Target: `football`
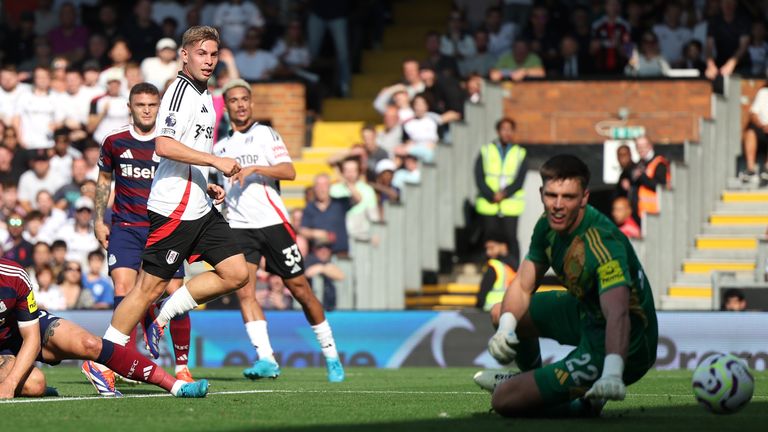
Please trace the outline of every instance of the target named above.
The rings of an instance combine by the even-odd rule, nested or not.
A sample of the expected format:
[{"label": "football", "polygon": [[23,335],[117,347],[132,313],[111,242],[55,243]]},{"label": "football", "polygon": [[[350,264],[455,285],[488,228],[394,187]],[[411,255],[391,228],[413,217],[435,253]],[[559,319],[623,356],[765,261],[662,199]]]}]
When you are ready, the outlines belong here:
[{"label": "football", "polygon": [[697,401],[707,410],[716,414],[729,414],[737,412],[745,406],[752,398],[754,389],[754,379],[745,361],[733,355],[718,353],[705,358],[694,371],[692,382],[693,391]]}]

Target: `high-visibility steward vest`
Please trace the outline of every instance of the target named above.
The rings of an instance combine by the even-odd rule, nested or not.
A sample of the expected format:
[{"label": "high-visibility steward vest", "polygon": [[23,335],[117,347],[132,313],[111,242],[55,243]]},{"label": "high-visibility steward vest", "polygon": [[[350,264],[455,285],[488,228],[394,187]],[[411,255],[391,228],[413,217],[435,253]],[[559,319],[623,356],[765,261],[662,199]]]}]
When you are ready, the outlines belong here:
[{"label": "high-visibility steward vest", "polygon": [[[495,193],[503,189],[514,181],[518,174],[519,169],[526,155],[526,151],[518,145],[513,145],[502,160],[498,144],[493,142],[484,145],[480,148],[486,185]],[[475,207],[478,214],[483,215],[519,216],[523,213],[525,201],[522,187],[512,196],[506,198],[499,203],[494,203],[481,196],[476,197]]]},{"label": "high-visibility steward vest", "polygon": [[510,266],[497,259],[489,259],[487,263],[489,267],[493,268],[496,274],[496,279],[492,288],[492,290],[487,293],[483,309],[489,312],[493,305],[500,303],[503,299],[506,288],[515,277],[516,273]]},{"label": "high-visibility steward vest", "polygon": [[[638,212],[641,218],[645,216],[645,214],[659,214],[659,204],[656,190],[641,185],[638,190]],[[671,180],[670,169],[670,165],[668,160],[662,156],[657,156],[652,159],[645,168],[645,175],[650,178],[654,178],[657,167],[661,164],[663,164],[667,167],[666,176],[666,185],[669,186]]]}]

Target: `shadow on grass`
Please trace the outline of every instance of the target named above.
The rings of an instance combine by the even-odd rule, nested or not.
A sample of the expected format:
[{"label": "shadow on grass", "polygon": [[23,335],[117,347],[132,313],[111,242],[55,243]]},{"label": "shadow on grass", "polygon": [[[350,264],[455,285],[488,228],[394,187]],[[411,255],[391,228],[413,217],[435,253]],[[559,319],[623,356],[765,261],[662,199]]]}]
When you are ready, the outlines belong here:
[{"label": "shadow on grass", "polygon": [[[636,408],[621,410],[621,404],[614,404],[615,408],[607,409],[601,418],[586,418],[582,419],[568,418],[555,419],[539,418],[504,418],[494,413],[477,413],[469,417],[453,418],[446,416],[423,420],[371,423],[267,427],[259,430],[290,432],[351,432],[360,430],[390,432],[421,431],[451,432],[456,431],[496,431],[573,432],[584,431],[588,432],[611,431],[631,432],[668,431],[682,432],[723,431],[736,431],[749,432],[753,430],[763,430],[768,420],[768,402],[753,402],[741,411],[731,415],[716,415],[708,413],[698,405],[690,405],[670,407]],[[246,429],[226,429],[233,432]]]}]

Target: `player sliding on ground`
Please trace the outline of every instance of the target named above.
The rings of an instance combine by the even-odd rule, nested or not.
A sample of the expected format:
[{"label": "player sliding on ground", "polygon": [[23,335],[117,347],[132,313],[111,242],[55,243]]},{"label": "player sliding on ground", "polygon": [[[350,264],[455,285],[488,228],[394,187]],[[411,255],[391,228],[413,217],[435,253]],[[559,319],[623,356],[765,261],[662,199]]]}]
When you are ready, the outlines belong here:
[{"label": "player sliding on ground", "polygon": [[235,158],[244,168],[228,181],[220,179],[225,186],[227,217],[245,254],[249,276],[248,284],[237,291],[245,327],[252,344],[256,347],[259,359],[253,366],[244,370],[244,375],[251,379],[270,377],[275,379],[280,372],[270,344],[265,316],[255,296],[256,273],[262,256],[265,257],[267,270],[281,277],[293,296],[301,305],[325,356],[329,382],[339,382],[344,380],[344,371],[339,358],[330,326],[325,317],[322,306],[314,294],[304,273],[304,261],[297,245],[295,231],[288,221],[286,209],[278,191],[280,180],[294,180],[296,173],[287,149],[280,135],[271,127],[259,124],[252,119],[251,88],[247,82],[238,79],[226,84],[223,95],[234,132],[214,145],[214,155]]},{"label": "player sliding on ground", "polygon": [[[500,304],[491,309],[492,319],[498,330],[489,343],[489,353],[502,364],[517,363],[522,373],[501,374],[486,370],[477,374],[475,380],[480,386],[493,392],[492,405],[495,411],[504,416],[580,416],[599,415],[606,400],[624,400],[627,385],[637,381],[654,365],[657,350],[658,328],[651,288],[629,241],[608,218],[588,204],[590,174],[586,165],[575,156],[561,155],[549,159],[540,169],[543,185],[540,191],[545,213],[535,226],[528,254]],[[577,346],[565,358],[543,367],[538,337],[552,338],[562,344]],[[545,273],[551,266],[568,291],[535,293]]]},{"label": "player sliding on ground", "polygon": [[248,277],[245,259],[227,222],[212,205],[212,201],[222,202],[225,192],[220,186],[207,183],[208,167],[213,167],[228,177],[240,171],[241,167],[235,159],[218,157],[211,154],[215,115],[212,99],[206,84],[217,64],[219,49],[219,34],[215,28],[195,25],[183,34],[181,54],[183,66],[177,77],[164,94],[157,119],[156,153],[161,159],[155,174],[147,203],[150,226],[142,261],[143,276],[138,286],[131,290],[115,311],[105,338],[124,346],[129,339],[129,335],[151,303],[158,299],[184,259],[190,262],[202,259],[214,267],[214,271],[200,274],[192,278],[165,301],[156,319],[147,330],[147,340],[151,355],[156,359],[159,355],[159,342],[164,328],[172,318],[193,309],[198,305],[240,288],[247,283]]},{"label": "player sliding on ground", "polygon": [[[26,272],[15,262],[0,258],[0,316],[0,399],[11,398],[15,396],[40,397],[46,393],[46,380],[40,369],[34,367],[35,360],[54,366],[63,360],[72,359],[92,360],[105,365],[126,378],[154,384],[179,397],[204,397],[207,393],[209,383],[205,380],[189,383],[174,378],[157,365],[137,352],[93,335],[70,321],[59,318],[37,308],[29,278]],[[107,381],[98,370],[93,370],[94,384],[102,395],[106,395]],[[111,396],[121,396],[115,390]]]},{"label": "player sliding on ground", "polygon": [[[95,234],[100,243],[108,252],[109,271],[115,287],[114,307],[118,306],[135,284],[140,271],[141,257],[147,238],[150,225],[146,208],[150,189],[159,160],[155,154],[155,125],[160,102],[159,90],[150,83],[138,83],[131,88],[128,105],[132,120],[131,124],[108,135],[102,144],[99,166],[100,172],[98,180],[95,203]],[[176,377],[187,382],[194,381],[187,366],[191,327],[189,315],[185,313],[173,319],[169,324],[175,353]],[[114,373],[102,365],[84,361],[82,371],[90,380],[94,380],[90,371],[97,367],[110,385],[105,391],[109,394],[114,392]],[[171,294],[182,285],[185,269],[182,263],[165,289]],[[105,222],[104,217],[111,190],[113,171],[115,179],[115,194],[111,224]],[[130,341],[125,345],[133,350],[136,346],[136,326],[130,333]]]}]

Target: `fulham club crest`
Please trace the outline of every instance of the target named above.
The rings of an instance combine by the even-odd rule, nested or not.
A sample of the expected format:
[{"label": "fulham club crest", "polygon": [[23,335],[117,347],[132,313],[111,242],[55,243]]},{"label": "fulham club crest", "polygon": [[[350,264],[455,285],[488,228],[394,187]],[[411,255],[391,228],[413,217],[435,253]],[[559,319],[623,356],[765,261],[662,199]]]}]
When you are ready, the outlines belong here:
[{"label": "fulham club crest", "polygon": [[167,254],[166,255],[166,262],[169,264],[174,264],[177,260],[179,256],[179,253],[173,250],[168,250]]}]

